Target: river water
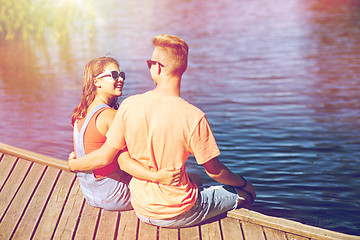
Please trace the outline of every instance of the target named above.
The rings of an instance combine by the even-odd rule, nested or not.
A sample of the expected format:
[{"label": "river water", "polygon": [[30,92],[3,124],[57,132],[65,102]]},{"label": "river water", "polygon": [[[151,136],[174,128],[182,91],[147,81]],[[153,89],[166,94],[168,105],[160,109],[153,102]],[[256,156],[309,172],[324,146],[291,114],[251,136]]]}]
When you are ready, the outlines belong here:
[{"label": "river water", "polygon": [[[253,209],[262,213],[294,220],[311,225],[346,233],[360,235],[360,155],[359,148],[360,124],[360,2],[356,0],[260,0],[224,1],[188,0],[184,1],[166,0],[161,2],[151,1],[112,0],[94,7],[93,23],[83,22],[84,26],[93,26],[93,36],[85,31],[73,32],[68,41],[59,43],[49,39],[44,43],[31,42],[26,45],[20,41],[1,41],[0,50],[0,122],[1,142],[64,159],[72,149],[72,129],[70,125],[71,112],[80,100],[83,68],[90,59],[109,54],[119,60],[121,67],[127,74],[124,97],[150,90],[153,86],[145,61],[150,58],[152,51],[151,39],[155,35],[162,33],[174,34],[186,40],[190,47],[189,67],[183,78],[182,97],[200,108],[206,113],[221,151],[221,159],[231,170],[244,176],[255,185],[258,197]],[[188,171],[200,173],[206,183],[214,183],[192,157],[188,162]]]}]

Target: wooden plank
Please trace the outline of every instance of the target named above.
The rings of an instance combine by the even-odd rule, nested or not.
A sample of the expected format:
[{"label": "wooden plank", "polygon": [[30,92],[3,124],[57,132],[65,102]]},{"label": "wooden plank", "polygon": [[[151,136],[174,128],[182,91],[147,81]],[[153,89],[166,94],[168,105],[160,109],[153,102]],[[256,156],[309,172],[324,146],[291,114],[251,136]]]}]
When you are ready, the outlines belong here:
[{"label": "wooden plank", "polygon": [[238,209],[227,212],[227,216],[244,221],[253,223],[258,224],[263,226],[298,235],[319,240],[326,239],[336,239],[348,240],[353,239],[359,240],[360,238],[359,236],[355,236],[336,232],[329,230],[311,226],[285,219],[268,216],[246,209]]},{"label": "wooden plank", "polygon": [[138,240],[157,240],[158,227],[147,224],[141,221],[140,220],[139,227]]},{"label": "wooden plank", "polygon": [[181,228],[180,231],[180,239],[183,240],[200,240],[200,227],[198,226],[192,226],[194,227]]},{"label": "wooden plank", "polygon": [[[42,165],[34,165],[30,170],[19,190],[12,202],[9,208],[4,217],[0,223],[0,239],[10,239],[27,207],[30,201],[32,196],[36,189],[36,187],[41,179],[42,174],[46,167]],[[27,223],[30,225],[36,223]]]},{"label": "wooden plank", "polygon": [[81,215],[78,227],[76,231],[75,239],[92,239],[94,236],[96,230],[98,218],[100,210],[100,208],[96,208],[91,206],[86,202],[85,202],[83,210],[81,214]]},{"label": "wooden plank", "polygon": [[174,240],[179,239],[179,229],[160,228],[159,229],[159,240]]},{"label": "wooden plank", "polygon": [[13,155],[18,157],[24,159],[34,162],[57,168],[65,171],[69,171],[70,173],[70,170],[68,166],[67,161],[59,159],[45,155],[37,153],[31,151],[16,147],[5,144],[0,142],[0,152],[7,154]]},{"label": "wooden plank", "polygon": [[245,222],[241,221],[241,225],[243,230],[245,240],[254,240],[252,239],[261,240],[265,240],[265,237],[261,226],[259,225],[248,222]]},{"label": "wooden plank", "polygon": [[[244,240],[259,239],[265,239],[265,233],[268,240],[274,239],[303,240],[316,239],[320,240],[339,239],[345,240],[352,239],[360,240],[360,237],[335,232],[328,230],[310,226],[292,221],[263,215],[259,213],[244,209],[234,210],[227,213],[228,219],[221,219],[218,231],[213,223],[188,228],[174,229],[157,228],[143,223],[140,224],[133,211],[128,211],[126,217],[112,214],[107,215],[104,210],[99,216],[99,209],[93,208],[95,219],[88,216],[90,206],[84,203],[84,199],[80,190],[78,180],[74,184],[69,195],[65,194],[72,178],[62,180],[62,172],[58,180],[59,170],[54,168],[69,170],[65,161],[6,145],[0,143],[0,160],[0,239],[7,239],[10,232],[14,239],[42,238],[47,238],[48,234],[40,234],[44,226],[57,226],[55,234],[49,237],[54,239],[93,238],[106,238],[102,233],[106,233],[118,239],[150,239],[178,238],[185,239],[230,239],[227,228],[237,232],[238,226],[233,222],[240,221],[240,226],[244,235]],[[36,168],[44,168],[20,159],[16,160],[19,155],[25,159],[55,167],[47,169],[40,181],[41,174],[36,174]],[[112,234],[112,229],[117,230],[116,235]],[[51,215],[53,209],[55,209],[55,214]],[[118,222],[120,227],[115,228]],[[4,231],[7,235],[1,235]]]},{"label": "wooden plank", "polygon": [[124,211],[120,213],[120,219],[117,237],[117,239],[126,240],[138,239],[137,238],[137,232],[139,221],[134,211],[134,210],[130,211]]},{"label": "wooden plank", "polygon": [[281,231],[275,229],[269,228],[264,227],[263,230],[265,234],[267,240],[287,240],[285,233]]},{"label": "wooden plank", "polygon": [[46,168],[45,173],[38,186],[20,222],[18,227],[15,232],[13,239],[31,239],[39,221],[40,221],[43,212],[51,195],[53,188],[56,183],[57,177],[60,171],[59,169],[51,168]]},{"label": "wooden plank", "polygon": [[70,188],[75,178],[75,174],[68,172],[62,171],[51,196],[45,210],[39,223],[36,230],[34,237],[36,239],[49,239],[53,234],[57,226],[57,223],[61,214],[66,200],[68,196],[71,189]]},{"label": "wooden plank", "polygon": [[6,180],[11,172],[11,171],[15,166],[17,157],[16,157],[9,155],[5,155],[2,157],[2,161],[0,163],[0,192]]},{"label": "wooden plank", "polygon": [[16,165],[6,183],[2,189],[0,193],[0,218],[2,218],[6,210],[11,203],[12,199],[16,196],[18,190],[30,167],[31,163],[27,161],[19,161]]},{"label": "wooden plank", "polygon": [[72,237],[76,229],[76,224],[82,208],[83,204],[85,200],[81,191],[80,186],[78,179],[76,179],[73,186],[72,185],[71,191],[66,203],[62,214],[57,227],[56,231],[54,235],[54,239],[72,239]]},{"label": "wooden plank", "polygon": [[223,238],[225,240],[244,240],[241,228],[240,221],[236,219],[230,218],[225,218],[220,220]]},{"label": "wooden plank", "polygon": [[301,236],[288,233],[286,233],[287,239],[290,240],[309,240],[311,239]]},{"label": "wooden plank", "polygon": [[95,238],[100,240],[107,239],[114,239],[115,234],[117,229],[117,224],[118,214],[120,214],[116,211],[110,211],[102,209],[98,227]]},{"label": "wooden plank", "polygon": [[216,222],[213,222],[201,225],[201,239],[204,240],[222,239],[220,227],[220,222],[218,221],[214,221]]}]

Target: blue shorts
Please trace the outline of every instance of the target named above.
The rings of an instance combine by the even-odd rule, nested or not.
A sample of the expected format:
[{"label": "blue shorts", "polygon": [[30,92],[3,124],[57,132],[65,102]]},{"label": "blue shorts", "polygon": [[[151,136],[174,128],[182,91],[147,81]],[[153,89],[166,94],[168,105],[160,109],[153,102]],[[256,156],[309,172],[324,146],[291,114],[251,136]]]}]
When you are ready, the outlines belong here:
[{"label": "blue shorts", "polygon": [[239,204],[243,199],[239,197],[234,187],[226,185],[220,185],[216,186],[199,186],[199,193],[196,202],[192,208],[186,212],[178,216],[172,218],[166,219],[151,219],[137,214],[138,218],[144,222],[153,225],[162,227],[173,228],[187,227],[195,225],[230,210],[236,209]]},{"label": "blue shorts", "polygon": [[92,171],[82,172],[78,172],[77,175],[80,183],[80,187],[86,200],[88,204],[92,206],[114,211],[121,211],[128,210],[132,209],[130,193],[129,184],[131,177],[130,175],[122,171],[119,168],[114,172],[105,177],[99,178],[95,178],[95,177]]}]

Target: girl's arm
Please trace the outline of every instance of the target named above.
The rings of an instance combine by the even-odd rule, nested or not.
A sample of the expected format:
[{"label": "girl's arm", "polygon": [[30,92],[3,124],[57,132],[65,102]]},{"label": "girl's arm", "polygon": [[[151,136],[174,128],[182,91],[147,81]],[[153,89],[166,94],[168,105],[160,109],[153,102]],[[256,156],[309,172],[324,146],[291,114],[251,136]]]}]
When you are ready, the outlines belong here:
[{"label": "girl's arm", "polygon": [[161,184],[167,185],[176,184],[180,182],[181,176],[181,169],[176,169],[160,170],[156,172],[150,170],[146,168],[139,162],[131,158],[127,150],[121,152],[118,158],[118,162],[121,170],[122,170],[139,179],[152,181],[153,182],[157,182]]},{"label": "girl's arm", "polygon": [[[181,174],[180,170],[162,170],[155,172],[145,168],[142,164],[135,160],[131,158],[126,148],[125,150],[121,151],[117,159],[119,164],[120,169],[124,171],[137,178],[150,181],[168,185],[170,184],[179,183]],[[97,121],[98,125],[96,126],[99,128],[106,126],[108,127],[102,129],[105,135],[112,123],[116,115],[116,111],[111,109],[111,111],[107,110],[101,113]]]},{"label": "girl's arm", "polygon": [[[148,169],[143,166],[138,162],[130,157],[128,151],[121,151],[118,157],[118,161],[120,168],[124,171],[137,178],[151,181],[156,182],[167,185],[176,183],[180,182],[181,170],[162,170],[155,172]],[[120,149],[115,148],[106,142],[105,142],[102,147],[80,158],[76,158],[74,154],[70,154],[68,164],[71,171],[82,171],[98,169],[107,165],[115,160]],[[110,108],[109,110],[104,111],[99,115],[96,124],[98,131],[105,135],[114,119],[116,111]]]},{"label": "girl's arm", "polygon": [[[137,178],[151,181],[156,182],[167,185],[179,183],[181,175],[181,170],[178,169],[162,170],[155,172],[148,169],[143,166],[138,162],[130,157],[128,151],[122,151],[118,157],[118,161],[120,168],[124,171]],[[69,167],[71,171],[81,171],[92,170],[100,168],[105,166],[111,163],[114,159],[119,150],[113,147],[105,142],[102,147],[80,158],[76,158],[74,154],[70,154],[68,162]]]}]

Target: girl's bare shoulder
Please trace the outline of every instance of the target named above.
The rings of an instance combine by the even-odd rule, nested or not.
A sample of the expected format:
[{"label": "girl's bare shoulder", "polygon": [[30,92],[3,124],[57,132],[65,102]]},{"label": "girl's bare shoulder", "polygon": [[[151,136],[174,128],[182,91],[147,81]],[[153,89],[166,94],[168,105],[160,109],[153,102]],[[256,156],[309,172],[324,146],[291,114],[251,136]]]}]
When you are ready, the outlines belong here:
[{"label": "girl's bare shoulder", "polygon": [[107,131],[112,123],[115,117],[117,111],[114,109],[111,108],[107,108],[101,112],[98,116],[96,122],[97,127],[100,132],[105,135]]}]

